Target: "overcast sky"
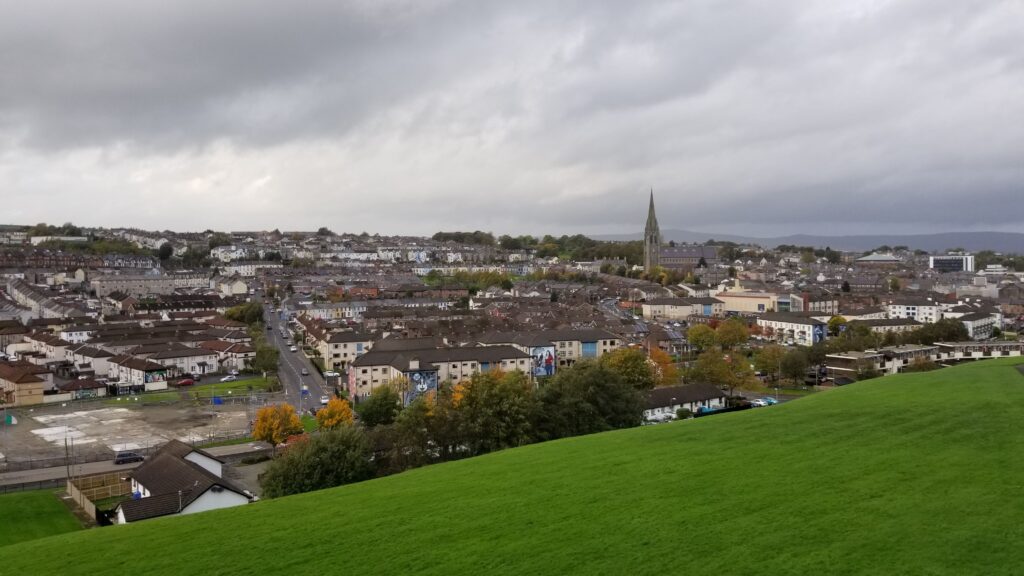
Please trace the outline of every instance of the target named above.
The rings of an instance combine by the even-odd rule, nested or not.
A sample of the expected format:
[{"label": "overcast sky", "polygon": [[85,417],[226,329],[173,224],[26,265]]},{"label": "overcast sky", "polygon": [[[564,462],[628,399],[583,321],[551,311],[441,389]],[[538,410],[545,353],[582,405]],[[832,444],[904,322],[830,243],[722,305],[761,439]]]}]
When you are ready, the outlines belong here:
[{"label": "overcast sky", "polygon": [[503,233],[637,233],[645,222],[648,189],[654,188],[661,227],[755,235],[799,233],[932,232],[987,229],[1024,231],[1024,2],[1017,0],[866,0],[622,2],[384,0],[279,2],[242,0],[146,2],[135,0],[0,0],[0,223],[62,223],[171,229],[314,229],[325,224],[336,231],[429,234],[437,230],[480,229]]}]

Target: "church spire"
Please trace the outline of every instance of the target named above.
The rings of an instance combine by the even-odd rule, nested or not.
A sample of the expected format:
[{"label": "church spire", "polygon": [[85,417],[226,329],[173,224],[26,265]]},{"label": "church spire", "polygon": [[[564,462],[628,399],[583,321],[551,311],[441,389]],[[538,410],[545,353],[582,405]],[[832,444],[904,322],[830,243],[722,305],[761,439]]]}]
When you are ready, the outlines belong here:
[{"label": "church spire", "polygon": [[660,265],[660,260],[661,244],[662,240],[656,216],[653,197],[653,189],[651,189],[648,216],[644,233],[644,268],[646,272],[651,272]]},{"label": "church spire", "polygon": [[653,187],[650,192],[649,210],[645,229],[645,233],[648,233],[653,230],[658,232],[658,225],[655,210],[653,195]]}]

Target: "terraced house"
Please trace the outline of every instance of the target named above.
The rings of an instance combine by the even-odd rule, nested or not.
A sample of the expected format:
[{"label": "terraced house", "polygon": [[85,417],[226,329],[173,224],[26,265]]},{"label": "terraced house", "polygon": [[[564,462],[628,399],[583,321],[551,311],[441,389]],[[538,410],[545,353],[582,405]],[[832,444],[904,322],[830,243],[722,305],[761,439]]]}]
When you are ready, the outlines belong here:
[{"label": "terraced house", "polygon": [[406,383],[421,382],[431,382],[434,389],[439,382],[450,381],[454,383],[470,378],[473,374],[493,370],[530,372],[531,355],[511,346],[475,346],[471,347],[409,350],[373,350],[364,354],[351,363],[348,382],[350,395],[358,401],[366,397],[380,386],[388,385],[401,377]]},{"label": "terraced house", "polygon": [[624,345],[623,340],[617,335],[602,329],[571,329],[567,330],[551,330],[528,332],[487,333],[478,338],[477,342],[485,346],[504,345],[511,346],[528,353],[534,353],[536,348],[550,345],[554,348],[557,359],[557,365],[561,367],[569,366],[581,359],[595,359]]},{"label": "terraced house", "polygon": [[379,335],[360,332],[337,332],[331,334],[325,339],[318,340],[316,346],[324,360],[325,369],[339,371],[347,370],[351,363],[372,349],[375,339],[379,338]]}]

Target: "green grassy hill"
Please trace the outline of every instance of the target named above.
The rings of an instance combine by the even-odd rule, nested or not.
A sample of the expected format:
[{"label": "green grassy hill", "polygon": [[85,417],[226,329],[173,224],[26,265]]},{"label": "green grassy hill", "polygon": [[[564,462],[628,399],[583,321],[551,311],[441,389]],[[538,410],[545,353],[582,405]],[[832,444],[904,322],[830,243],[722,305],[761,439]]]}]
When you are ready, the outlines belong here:
[{"label": "green grassy hill", "polygon": [[[33,491],[17,492],[0,495],[0,546],[82,529],[82,524],[59,498],[58,494],[59,490],[46,489]],[[0,567],[4,563],[0,559]]]},{"label": "green grassy hill", "polygon": [[925,374],[897,376],[857,384],[771,408],[546,443],[422,469],[361,484],[255,504],[244,508],[75,533],[0,548],[5,574],[88,574],[126,572],[153,574],[788,574],[1020,574],[1024,563],[1024,379],[1009,361],[992,361]]}]

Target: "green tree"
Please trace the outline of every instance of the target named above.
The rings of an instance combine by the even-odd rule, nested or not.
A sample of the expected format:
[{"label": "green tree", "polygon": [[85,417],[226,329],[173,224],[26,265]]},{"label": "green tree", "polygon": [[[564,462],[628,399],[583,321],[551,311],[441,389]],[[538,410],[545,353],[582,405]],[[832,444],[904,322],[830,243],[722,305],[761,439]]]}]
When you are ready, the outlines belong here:
[{"label": "green tree", "polygon": [[254,356],[250,365],[252,369],[258,372],[273,373],[277,373],[279,362],[279,351],[274,347],[263,344],[256,346]]},{"label": "green tree", "polygon": [[343,426],[336,429],[324,431],[287,449],[284,454],[273,462],[262,477],[261,483],[265,497],[273,498],[323,489],[370,479],[374,476],[375,470],[372,459],[373,454],[369,440],[358,427]]},{"label": "green tree", "polygon": [[782,360],[786,353],[786,349],[781,346],[775,344],[771,344],[763,347],[755,353],[754,362],[755,366],[759,372],[770,375],[774,375],[772,379],[777,379],[780,373]]},{"label": "green tree", "polygon": [[653,389],[657,383],[657,378],[647,357],[642,350],[634,348],[621,348],[603,355],[598,361],[600,365],[616,373],[626,382],[637,390],[645,391]]},{"label": "green tree", "polygon": [[394,383],[391,385],[378,387],[364,400],[355,407],[364,426],[371,427],[393,424],[401,409],[401,398]]},{"label": "green tree", "polygon": [[937,342],[946,342],[965,341],[970,339],[968,332],[963,323],[956,319],[943,319],[930,324],[926,324],[920,328],[909,333],[903,335],[903,343],[916,344],[931,345]]},{"label": "green tree", "polygon": [[807,353],[803,350],[799,349],[791,349],[783,357],[781,361],[781,373],[783,377],[797,383],[803,382],[808,370],[809,364]]},{"label": "green tree", "polygon": [[716,330],[716,340],[723,348],[728,349],[747,342],[749,338],[749,330],[745,322],[737,318],[731,318],[720,324]]},{"label": "green tree", "polygon": [[753,383],[754,377],[750,364],[745,356],[736,354],[726,354],[718,350],[710,350],[702,353],[689,371],[688,380],[707,382],[723,388],[728,388],[731,396],[736,388],[740,388]]},{"label": "green tree", "polygon": [[415,399],[399,413],[391,427],[383,426],[377,429],[389,434],[391,448],[388,458],[390,468],[394,471],[399,471],[428,464],[436,459],[432,430],[436,421],[434,414],[434,403],[436,399],[429,396],[420,396]]},{"label": "green tree", "polygon": [[900,290],[901,286],[899,279],[897,277],[893,277],[889,279],[889,290],[892,292],[896,292]]},{"label": "green tree", "polygon": [[833,337],[839,336],[841,330],[841,326],[846,325],[848,321],[845,317],[836,315],[829,319],[828,323],[828,327],[829,335]]},{"label": "green tree", "polygon": [[560,371],[539,391],[540,403],[536,427],[539,438],[552,439],[636,426],[642,422],[643,400],[642,394],[613,371],[591,360],[582,360]]},{"label": "green tree", "polygon": [[157,256],[161,261],[165,261],[169,259],[173,254],[173,246],[169,242],[167,243],[161,244],[157,252]]},{"label": "green tree", "polygon": [[208,246],[210,250],[222,246],[228,246],[232,245],[233,241],[230,235],[220,232],[216,232],[211,234],[208,240]]},{"label": "green tree", "polygon": [[699,324],[689,328],[686,335],[688,343],[696,347],[701,350],[707,350],[718,344],[717,335],[714,329],[705,324]]},{"label": "green tree", "polygon": [[456,386],[457,401],[453,404],[459,415],[460,430],[470,454],[475,455],[529,443],[532,438],[532,421],[536,408],[533,387],[526,375],[519,371],[506,373],[494,370],[474,374],[470,380]]},{"label": "green tree", "polygon": [[263,310],[261,305],[257,302],[249,302],[247,303],[232,307],[225,311],[224,316],[227,319],[239,322],[243,322],[251,326],[262,323],[263,319]]}]

